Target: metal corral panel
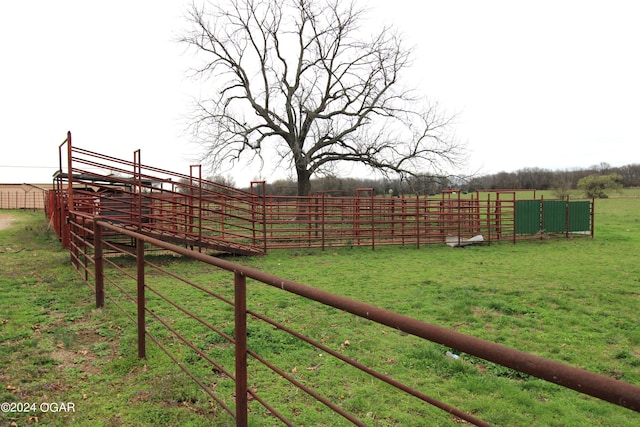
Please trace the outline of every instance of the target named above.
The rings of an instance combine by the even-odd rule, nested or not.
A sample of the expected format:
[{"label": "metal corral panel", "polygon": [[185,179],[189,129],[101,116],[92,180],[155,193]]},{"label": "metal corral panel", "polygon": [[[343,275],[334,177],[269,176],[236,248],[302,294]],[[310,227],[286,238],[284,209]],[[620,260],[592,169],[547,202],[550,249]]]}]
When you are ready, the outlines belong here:
[{"label": "metal corral panel", "polygon": [[540,206],[541,202],[538,200],[522,200],[516,201],[515,210],[515,219],[516,217],[515,226],[516,234],[536,234],[540,232]]},{"label": "metal corral panel", "polygon": [[584,232],[591,231],[591,201],[572,201],[569,205],[569,232]]},{"label": "metal corral panel", "polygon": [[567,201],[562,200],[543,201],[543,228],[547,233],[566,232]]}]

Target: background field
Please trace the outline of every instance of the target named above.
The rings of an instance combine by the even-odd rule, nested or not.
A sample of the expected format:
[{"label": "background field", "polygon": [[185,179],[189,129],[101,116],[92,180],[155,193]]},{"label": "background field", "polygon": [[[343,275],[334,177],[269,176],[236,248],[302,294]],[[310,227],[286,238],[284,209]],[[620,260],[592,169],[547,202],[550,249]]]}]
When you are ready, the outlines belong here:
[{"label": "background field", "polygon": [[[640,198],[636,189],[619,198],[596,201],[595,237],[485,245],[456,249],[444,246],[361,248],[271,251],[268,256],[232,260],[293,280],[502,344],[635,384],[640,384]],[[74,402],[75,412],[48,413],[38,412],[1,414],[0,425],[37,421],[42,425],[150,426],[155,425],[227,425],[231,423],[171,362],[149,343],[148,360],[137,361],[134,326],[108,302],[104,310],[94,310],[92,294],[69,265],[69,256],[48,228],[42,213],[10,211],[13,227],[0,233],[0,402]],[[447,349],[297,299],[261,285],[249,283],[250,308],[297,327],[333,347],[497,425],[521,426],[530,425],[638,425],[638,414],[461,354],[457,362],[444,357]],[[319,393],[331,396],[375,425],[454,425],[449,415],[396,395],[366,378],[339,368],[321,354],[273,332],[259,323],[250,322],[249,346],[306,382],[318,384]],[[302,425],[339,425],[325,411],[267,373],[258,372],[251,378],[260,394],[279,404]],[[232,278],[215,269],[160,255],[155,261],[230,295]],[[231,311],[194,295],[169,280],[158,277],[152,285],[169,291],[222,323]],[[174,323],[186,330],[222,362],[230,363],[228,349],[175,315]],[[214,373],[201,372],[231,402],[232,386]],[[274,421],[252,403],[254,425],[268,425]],[[175,345],[177,353],[197,370],[198,358]]]}]

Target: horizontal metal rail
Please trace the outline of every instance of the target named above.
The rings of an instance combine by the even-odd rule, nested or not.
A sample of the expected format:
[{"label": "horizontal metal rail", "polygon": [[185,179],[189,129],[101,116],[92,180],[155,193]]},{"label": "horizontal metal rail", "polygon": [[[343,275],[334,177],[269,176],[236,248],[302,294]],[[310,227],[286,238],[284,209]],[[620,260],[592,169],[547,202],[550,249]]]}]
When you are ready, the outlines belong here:
[{"label": "horizontal metal rail", "polygon": [[[83,211],[116,220],[148,235],[178,244],[246,255],[262,254],[273,248],[324,248],[334,246],[367,246],[373,248],[382,245],[415,245],[458,242],[478,236],[488,243],[497,241],[516,242],[520,239],[540,239],[545,231],[541,228],[528,234],[516,232],[516,191],[494,191],[481,200],[481,192],[463,195],[458,191],[445,191],[438,197],[376,197],[372,189],[358,189],[353,197],[334,197],[324,193],[300,197],[275,197],[264,194],[265,186],[251,186],[250,193],[202,179],[200,166],[192,166],[189,175],[172,172],[142,164],[139,150],[135,152],[133,162],[72,146],[70,133],[59,149],[60,165],[55,196],[61,200],[48,205],[61,211],[50,213],[63,244],[67,247],[68,231],[63,222],[68,210]],[[66,173],[63,173],[62,149],[65,144],[67,153]],[[567,231],[555,235],[569,238],[570,225],[567,217]],[[62,191],[63,181],[67,183],[67,191]],[[593,237],[593,219],[589,231]]]},{"label": "horizontal metal rail", "polygon": [[[118,232],[145,243],[233,272],[236,277],[250,278],[274,287],[329,306],[430,341],[438,343],[501,365],[621,406],[640,412],[640,387],[517,350],[498,344],[486,341],[373,306],[339,296],[266,273],[159,240],[121,227],[100,219],[95,219],[96,226],[112,232]],[[488,425],[482,421],[434,400],[433,404],[446,410],[461,418],[479,425]],[[429,402],[428,395],[425,400],[419,391],[407,390],[400,386],[402,390]],[[304,339],[280,324],[278,328]],[[243,310],[245,314],[260,318],[259,314]]]},{"label": "horizontal metal rail", "polygon": [[[58,202],[48,204],[53,209],[49,217],[56,220],[56,230],[64,245],[68,248],[69,231],[64,220],[69,210],[86,212],[96,216],[100,215],[142,231],[150,235],[186,245],[242,254],[263,254],[265,249],[263,218],[263,197],[204,180],[198,171],[197,176],[191,175],[180,174],[141,164],[139,150],[135,152],[133,161],[119,159],[70,145],[72,136],[68,133],[67,139],[59,146],[60,170],[56,175],[57,191],[52,193]],[[66,172],[63,172],[63,146],[67,154]],[[62,190],[66,182],[66,192]]]},{"label": "horizontal metal rail", "polygon": [[32,190],[32,189],[9,190],[0,188],[0,210],[8,210],[13,209],[17,210],[21,209],[34,210],[45,210],[46,191],[41,189]]}]

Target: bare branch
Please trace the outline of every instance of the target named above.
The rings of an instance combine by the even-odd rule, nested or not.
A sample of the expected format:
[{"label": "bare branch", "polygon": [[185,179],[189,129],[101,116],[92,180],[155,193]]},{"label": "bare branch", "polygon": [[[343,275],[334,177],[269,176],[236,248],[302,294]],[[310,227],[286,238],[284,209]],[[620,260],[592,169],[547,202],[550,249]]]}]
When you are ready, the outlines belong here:
[{"label": "bare branch", "polygon": [[298,177],[300,194],[309,191],[310,176],[344,162],[357,162],[384,173],[396,173],[402,176],[441,172],[463,159],[464,147],[448,135],[453,119],[439,114],[436,106],[429,105],[413,92],[402,86],[400,76],[411,63],[411,49],[404,49],[401,36],[391,28],[383,28],[370,37],[363,34],[360,27],[365,12],[354,3],[335,0],[227,0],[192,8],[188,17],[194,29],[181,40],[196,50],[203,62],[194,72],[212,87],[209,95],[197,103],[191,124],[194,135],[205,147],[204,154],[212,165],[232,164],[241,160],[261,160],[265,146],[279,157],[272,160],[277,165],[289,165]]}]

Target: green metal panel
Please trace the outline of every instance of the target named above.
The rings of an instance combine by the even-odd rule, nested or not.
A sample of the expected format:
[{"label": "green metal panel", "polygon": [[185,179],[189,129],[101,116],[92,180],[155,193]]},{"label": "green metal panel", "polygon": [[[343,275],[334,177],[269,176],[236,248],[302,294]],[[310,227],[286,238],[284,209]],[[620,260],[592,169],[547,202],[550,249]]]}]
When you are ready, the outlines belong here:
[{"label": "green metal panel", "polygon": [[571,201],[569,207],[569,232],[582,232],[591,231],[591,201]]},{"label": "green metal panel", "polygon": [[515,219],[516,217],[515,226],[516,234],[536,234],[540,232],[540,200],[520,200],[516,201],[515,210]]},{"label": "green metal panel", "polygon": [[548,233],[566,232],[566,213],[567,202],[562,200],[543,201],[543,229]]}]

